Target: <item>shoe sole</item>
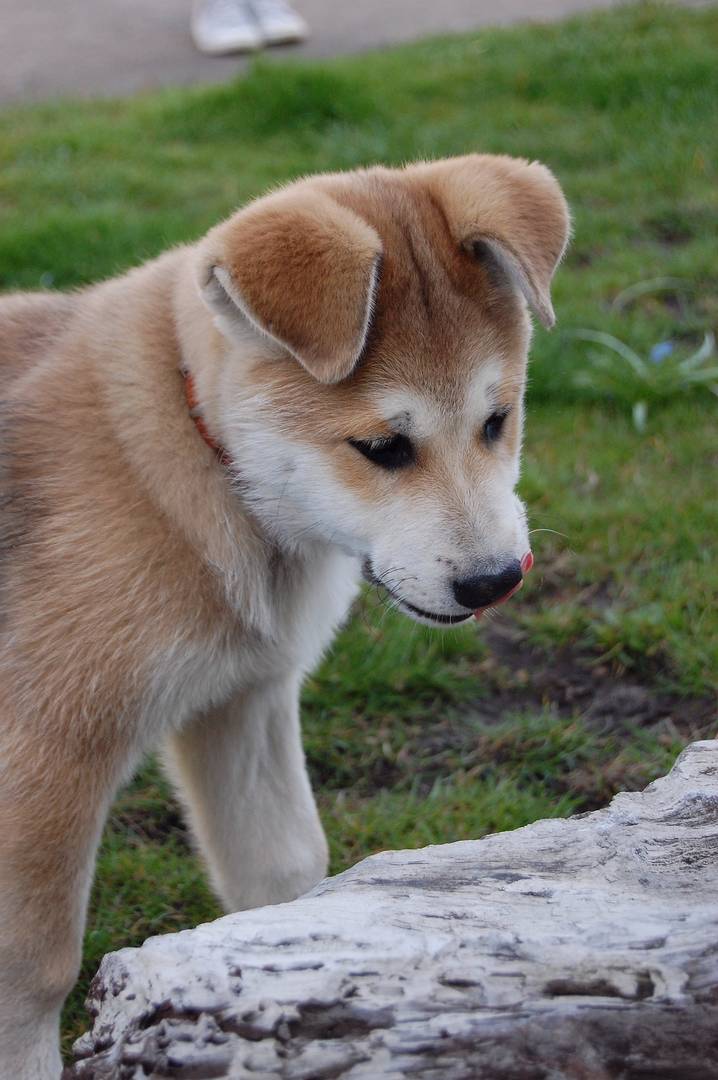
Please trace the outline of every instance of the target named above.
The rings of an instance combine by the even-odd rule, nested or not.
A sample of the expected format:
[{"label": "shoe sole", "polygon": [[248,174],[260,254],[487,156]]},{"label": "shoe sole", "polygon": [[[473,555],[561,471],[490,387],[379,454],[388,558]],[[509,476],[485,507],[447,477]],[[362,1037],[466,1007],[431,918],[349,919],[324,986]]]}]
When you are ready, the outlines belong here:
[{"label": "shoe sole", "polygon": [[245,42],[234,44],[211,45],[199,39],[193,34],[192,36],[193,42],[196,48],[205,55],[217,57],[218,56],[255,53],[259,51],[265,46],[265,39],[259,39],[255,42]]},{"label": "shoe sole", "polygon": [[300,43],[306,40],[307,34],[288,34],[286,35],[270,37],[265,38],[264,44],[269,47],[279,45]]}]

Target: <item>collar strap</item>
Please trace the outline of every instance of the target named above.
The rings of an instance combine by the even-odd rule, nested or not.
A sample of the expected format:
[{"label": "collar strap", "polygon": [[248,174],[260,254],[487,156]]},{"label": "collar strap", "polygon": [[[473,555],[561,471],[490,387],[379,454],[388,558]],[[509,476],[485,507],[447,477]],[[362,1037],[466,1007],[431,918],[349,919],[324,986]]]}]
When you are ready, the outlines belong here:
[{"label": "collar strap", "polygon": [[193,375],[186,369],[181,369],[184,385],[185,396],[189,413],[199,434],[207,446],[212,450],[220,464],[226,467],[231,465],[232,459],[224,447],[213,438],[206,426],[199,404]]}]

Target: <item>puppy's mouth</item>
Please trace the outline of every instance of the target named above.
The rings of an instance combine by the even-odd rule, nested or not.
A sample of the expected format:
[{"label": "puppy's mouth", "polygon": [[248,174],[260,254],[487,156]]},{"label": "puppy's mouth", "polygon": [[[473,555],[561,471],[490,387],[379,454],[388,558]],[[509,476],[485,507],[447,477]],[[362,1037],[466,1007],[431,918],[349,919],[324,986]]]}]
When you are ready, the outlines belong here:
[{"label": "puppy's mouth", "polygon": [[469,620],[473,617],[473,611],[463,615],[446,615],[427,612],[413,605],[392,593],[387,589],[390,594],[395,599],[406,609],[424,619],[440,625],[453,625],[462,623]]},{"label": "puppy's mouth", "polygon": [[384,582],[375,575],[369,559],[365,559],[362,568],[362,574],[367,582],[383,589],[405,610],[427,621],[440,625],[454,625],[469,621],[474,614],[471,610],[465,614],[451,615],[429,612],[410,603],[396,593]]}]

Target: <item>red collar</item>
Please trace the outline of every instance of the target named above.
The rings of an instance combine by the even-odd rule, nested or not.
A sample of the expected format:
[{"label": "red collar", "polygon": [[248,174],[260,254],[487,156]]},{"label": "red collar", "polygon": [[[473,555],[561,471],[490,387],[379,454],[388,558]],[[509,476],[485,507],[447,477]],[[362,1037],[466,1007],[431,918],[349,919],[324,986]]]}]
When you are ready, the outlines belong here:
[{"label": "red collar", "polygon": [[183,377],[185,396],[189,413],[199,434],[208,447],[212,450],[220,464],[226,467],[231,465],[232,459],[224,447],[214,439],[207,428],[200,409],[193,375],[186,369],[182,369],[181,373]]}]

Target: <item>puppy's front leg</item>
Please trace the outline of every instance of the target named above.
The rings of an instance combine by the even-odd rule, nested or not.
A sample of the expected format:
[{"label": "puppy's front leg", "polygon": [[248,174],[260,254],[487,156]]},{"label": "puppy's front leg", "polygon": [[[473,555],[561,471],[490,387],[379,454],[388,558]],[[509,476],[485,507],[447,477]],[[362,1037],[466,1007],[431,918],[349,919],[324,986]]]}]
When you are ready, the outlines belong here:
[{"label": "puppy's front leg", "polygon": [[327,873],[327,846],[306,771],[298,715],[299,677],[293,674],[248,689],[224,707],[202,716],[171,737],[167,756],[171,774],[177,782],[193,828],[207,862],[213,884],[228,911],[291,900],[309,889]]},{"label": "puppy's front leg", "polygon": [[6,729],[0,741],[0,1080],[58,1080],[61,1070],[58,1033],[60,1012],[65,996],[73,986],[79,969],[84,919],[95,853],[106,812],[123,764],[112,759],[109,739],[94,754],[77,732],[50,727],[42,731],[15,730],[4,715]]}]

